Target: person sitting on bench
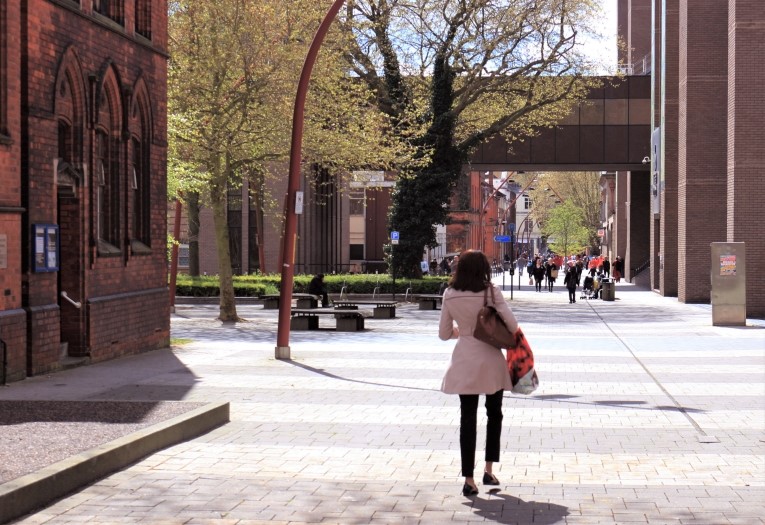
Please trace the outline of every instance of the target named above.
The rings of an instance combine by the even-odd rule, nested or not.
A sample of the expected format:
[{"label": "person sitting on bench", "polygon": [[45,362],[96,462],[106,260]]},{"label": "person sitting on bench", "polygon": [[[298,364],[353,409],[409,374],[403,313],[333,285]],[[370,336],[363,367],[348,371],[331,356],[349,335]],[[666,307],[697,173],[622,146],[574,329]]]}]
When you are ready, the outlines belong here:
[{"label": "person sitting on bench", "polygon": [[311,280],[308,286],[308,293],[315,296],[322,298],[322,307],[329,307],[330,303],[326,286],[324,282],[324,273],[319,273]]}]

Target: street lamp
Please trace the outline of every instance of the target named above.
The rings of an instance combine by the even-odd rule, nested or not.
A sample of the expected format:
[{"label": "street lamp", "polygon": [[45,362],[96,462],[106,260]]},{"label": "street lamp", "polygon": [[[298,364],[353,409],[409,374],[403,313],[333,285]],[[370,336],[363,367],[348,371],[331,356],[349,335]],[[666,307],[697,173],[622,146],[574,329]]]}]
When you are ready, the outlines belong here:
[{"label": "street lamp", "polygon": [[289,341],[292,291],[294,280],[294,264],[297,229],[297,205],[302,159],[302,141],[304,122],[304,112],[310,77],[322,43],[332,23],[345,0],[335,0],[319,26],[306,56],[299,81],[294,105],[288,182],[285,209],[284,237],[282,243],[282,262],[280,298],[275,359],[290,359]]}]

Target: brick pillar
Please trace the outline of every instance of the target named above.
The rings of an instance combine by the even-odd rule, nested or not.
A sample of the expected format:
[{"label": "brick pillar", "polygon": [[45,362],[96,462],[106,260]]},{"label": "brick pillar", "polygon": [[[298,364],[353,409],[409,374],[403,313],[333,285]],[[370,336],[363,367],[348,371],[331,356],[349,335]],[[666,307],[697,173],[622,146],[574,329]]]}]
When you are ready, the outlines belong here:
[{"label": "brick pillar", "polygon": [[[662,59],[661,55],[662,43],[662,23],[663,15],[662,0],[653,0],[652,11],[652,91],[651,95],[652,113],[651,127],[652,131],[661,125],[662,93],[661,89],[662,77]],[[659,259],[661,232],[659,214],[657,210],[652,209],[648,221],[650,232],[650,284],[652,289],[658,289],[660,281]],[[626,270],[631,267],[625,262]],[[652,166],[656,159],[652,160]]]},{"label": "brick pillar", "polygon": [[[617,34],[627,45],[629,40],[628,34],[629,20],[629,0],[617,0]],[[627,65],[629,62],[629,54],[626,46],[619,46],[617,53],[617,57],[619,64]]]},{"label": "brick pillar", "polygon": [[629,280],[633,278],[633,270],[648,261],[651,256],[651,201],[649,172],[630,172],[627,181],[627,212],[629,223],[626,251],[624,255],[625,278]]},{"label": "brick pillar", "polygon": [[765,315],[765,280],[762,276],[765,271],[765,245],[760,218],[765,196],[765,191],[761,171],[765,163],[765,157],[763,153],[765,110],[762,91],[765,84],[765,74],[762,51],[765,47],[765,11],[760,0],[730,0],[728,23],[728,108],[727,133],[728,137],[727,168],[727,242],[746,242],[747,285],[747,315],[758,317]]},{"label": "brick pillar", "polygon": [[644,74],[650,66],[652,0],[629,0],[629,9],[627,51],[629,58],[629,62],[633,67],[633,74]]},{"label": "brick pillar", "polygon": [[726,185],[727,117],[725,109],[727,105],[727,17],[728,5],[717,0],[680,0],[679,118],[678,123],[678,299],[683,302],[710,302],[710,243],[726,238]]},{"label": "brick pillar", "polygon": [[662,96],[661,170],[662,186],[661,195],[659,256],[659,292],[665,296],[677,296],[678,222],[677,208],[678,184],[678,77],[679,0],[665,0],[665,9],[663,15],[662,48]]}]

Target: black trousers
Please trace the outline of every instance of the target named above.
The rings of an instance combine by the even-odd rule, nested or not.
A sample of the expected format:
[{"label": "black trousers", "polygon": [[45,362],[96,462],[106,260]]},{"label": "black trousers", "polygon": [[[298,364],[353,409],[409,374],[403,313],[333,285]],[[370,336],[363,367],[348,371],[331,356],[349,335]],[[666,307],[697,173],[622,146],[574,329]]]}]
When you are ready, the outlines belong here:
[{"label": "black trousers", "polygon": [[571,302],[575,302],[576,300],[576,289],[574,288],[567,288],[569,297],[569,299]]},{"label": "black trousers", "polygon": [[[461,410],[460,429],[460,441],[462,476],[467,477],[473,477],[474,473],[476,446],[478,395],[460,395]],[[498,462],[500,458],[500,441],[503,415],[502,410],[502,403],[504,390],[500,390],[492,394],[486,396],[485,406],[487,414],[487,429],[485,455],[485,462]]]}]

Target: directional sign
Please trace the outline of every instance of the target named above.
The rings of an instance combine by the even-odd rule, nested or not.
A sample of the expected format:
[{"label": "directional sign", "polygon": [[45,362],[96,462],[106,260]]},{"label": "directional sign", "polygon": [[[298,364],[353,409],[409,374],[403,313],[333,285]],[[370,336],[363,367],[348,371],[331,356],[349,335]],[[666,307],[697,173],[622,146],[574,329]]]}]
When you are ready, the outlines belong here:
[{"label": "directional sign", "polygon": [[391,244],[395,245],[399,244],[399,237],[400,239],[399,231],[391,231]]},{"label": "directional sign", "polygon": [[496,242],[505,243],[511,242],[511,237],[506,235],[495,235],[494,237],[494,241]]}]

